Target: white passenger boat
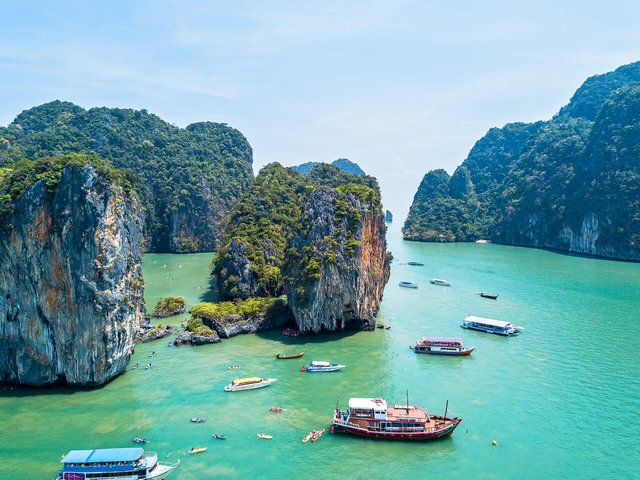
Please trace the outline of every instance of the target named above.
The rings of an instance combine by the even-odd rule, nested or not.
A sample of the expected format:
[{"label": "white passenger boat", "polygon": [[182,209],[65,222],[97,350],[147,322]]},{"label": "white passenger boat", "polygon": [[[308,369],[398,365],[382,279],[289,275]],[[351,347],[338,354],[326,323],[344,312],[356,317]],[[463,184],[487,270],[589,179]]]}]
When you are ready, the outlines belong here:
[{"label": "white passenger boat", "polygon": [[240,391],[261,388],[265,387],[277,381],[277,379],[273,378],[250,377],[246,378],[238,378],[233,380],[232,383],[225,386],[224,390],[229,392],[234,391]]},{"label": "white passenger boat", "polygon": [[431,279],[430,282],[432,284],[444,286],[451,286],[451,283],[447,280],[435,278],[433,279]]},{"label": "white passenger boat", "polygon": [[340,370],[346,367],[343,365],[335,363],[331,363],[326,361],[313,361],[306,366],[303,366],[302,371],[311,372],[331,372]]},{"label": "white passenger boat", "polygon": [[56,480],[114,480],[147,480],[164,478],[180,464],[165,464],[158,462],[157,454],[152,452],[145,454],[143,448],[110,448],[112,449],[72,450],[60,460],[63,466]]},{"label": "white passenger boat", "polygon": [[474,316],[467,316],[460,327],[464,328],[482,331],[501,335],[510,336],[517,335],[523,328],[510,322],[493,319]]},{"label": "white passenger boat", "polygon": [[475,349],[475,347],[465,347],[461,338],[437,337],[424,336],[421,340],[417,342],[415,346],[409,346],[413,349],[414,353],[421,354],[445,355],[460,356],[466,356],[471,354]]}]

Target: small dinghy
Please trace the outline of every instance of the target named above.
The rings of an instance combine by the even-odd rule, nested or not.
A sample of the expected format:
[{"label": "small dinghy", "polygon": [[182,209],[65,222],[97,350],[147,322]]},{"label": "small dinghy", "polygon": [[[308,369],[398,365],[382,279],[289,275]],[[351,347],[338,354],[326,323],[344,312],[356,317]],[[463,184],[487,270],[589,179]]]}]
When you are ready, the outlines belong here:
[{"label": "small dinghy", "polygon": [[189,451],[190,454],[202,453],[206,451],[207,449],[207,447],[195,447],[190,450]]},{"label": "small dinghy", "polygon": [[229,370],[235,370],[240,368],[240,365],[232,365],[227,368]]},{"label": "small dinghy", "polygon": [[258,438],[265,439],[269,439],[269,440],[273,438],[272,436],[264,433],[258,433],[257,436]]},{"label": "small dinghy", "polygon": [[191,417],[191,422],[194,423],[204,423],[206,421],[204,417],[196,416],[198,417],[192,418]]},{"label": "small dinghy", "polygon": [[311,441],[315,442],[322,436],[325,431],[325,429],[322,429],[318,430],[314,430],[312,433]]},{"label": "small dinghy", "polygon": [[134,437],[132,440],[133,443],[142,444],[147,444],[149,441],[146,439],[138,437]]},{"label": "small dinghy", "polygon": [[276,413],[280,413],[284,410],[283,409],[282,407],[277,407],[271,406],[273,407],[269,407],[269,411]]},{"label": "small dinghy", "polygon": [[311,363],[301,368],[301,371],[306,372],[332,372],[340,370],[346,367],[345,365],[323,361],[312,361]]},{"label": "small dinghy", "polygon": [[299,358],[303,356],[304,354],[304,352],[297,352],[299,353],[289,354],[277,354],[276,357],[278,359],[288,359]]},{"label": "small dinghy", "polygon": [[211,436],[214,438],[223,440],[227,438],[227,436],[223,434],[217,433],[215,433]]}]

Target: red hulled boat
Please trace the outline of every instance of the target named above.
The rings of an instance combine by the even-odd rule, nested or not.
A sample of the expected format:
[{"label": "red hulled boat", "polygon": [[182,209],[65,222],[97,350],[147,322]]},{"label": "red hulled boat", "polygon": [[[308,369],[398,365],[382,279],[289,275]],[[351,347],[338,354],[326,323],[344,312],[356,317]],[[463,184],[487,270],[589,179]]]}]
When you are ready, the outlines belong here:
[{"label": "red hulled boat", "polygon": [[335,409],[331,431],[351,434],[370,438],[399,440],[426,441],[450,436],[462,420],[460,417],[448,418],[446,415],[448,404],[444,416],[430,415],[426,409],[407,404],[388,407],[386,401],[380,398],[350,398],[348,410]]}]

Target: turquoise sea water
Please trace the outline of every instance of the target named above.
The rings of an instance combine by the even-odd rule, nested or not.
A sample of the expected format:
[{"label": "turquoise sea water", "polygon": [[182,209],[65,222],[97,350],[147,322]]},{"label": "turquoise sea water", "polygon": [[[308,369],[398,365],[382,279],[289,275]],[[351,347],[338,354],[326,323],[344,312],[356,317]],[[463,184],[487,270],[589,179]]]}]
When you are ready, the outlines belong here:
[{"label": "turquoise sea water", "polygon": [[[51,479],[57,474],[59,456],[71,449],[128,446],[133,435],[152,439],[146,450],[157,451],[163,461],[181,460],[184,469],[170,474],[169,480],[221,478],[391,478],[632,478],[640,476],[640,265],[577,257],[539,250],[480,244],[429,244],[402,242],[396,224],[389,232],[390,247],[396,259],[378,320],[392,326],[391,330],[287,339],[275,332],[242,336],[211,346],[169,348],[166,340],[137,346],[132,363],[147,364],[150,351],[157,351],[152,370],[130,370],[101,389],[89,391],[4,389],[0,391],[0,479]],[[344,405],[350,396],[381,396],[392,402],[402,402],[408,387],[411,403],[427,406],[433,413],[442,413],[449,399],[449,415],[463,417],[463,422],[450,439],[422,444],[383,442],[326,434],[316,443],[301,444],[301,438],[311,429],[328,427],[338,396]],[[165,294],[185,294],[190,305],[207,297],[209,254],[190,255],[147,255],[143,264],[149,310]],[[478,349],[470,358],[445,358],[413,354],[407,347],[423,335],[459,336]],[[526,328],[519,337],[506,338],[460,329],[459,324],[468,313],[512,321]],[[225,393],[222,387],[234,377],[254,374],[279,378],[271,387],[247,392]],[[303,374],[298,368],[311,359],[336,361],[348,365],[341,373]],[[280,361],[275,354],[305,350],[303,359]],[[450,279],[452,288],[429,285],[431,277]],[[401,279],[420,283],[418,290],[398,288]],[[208,446],[208,452],[193,456],[186,453],[193,446]],[[479,297],[481,290],[500,294],[498,302]],[[197,415],[206,416],[206,424],[190,424],[189,418]],[[211,440],[213,431],[228,434],[228,440]],[[267,411],[272,404],[286,408],[281,415]],[[273,440],[260,440],[255,435],[261,431],[273,435]],[[408,260],[424,261],[424,267],[402,265]],[[230,364],[241,364],[239,372],[227,371]],[[177,324],[185,316],[177,316],[170,321]]]}]

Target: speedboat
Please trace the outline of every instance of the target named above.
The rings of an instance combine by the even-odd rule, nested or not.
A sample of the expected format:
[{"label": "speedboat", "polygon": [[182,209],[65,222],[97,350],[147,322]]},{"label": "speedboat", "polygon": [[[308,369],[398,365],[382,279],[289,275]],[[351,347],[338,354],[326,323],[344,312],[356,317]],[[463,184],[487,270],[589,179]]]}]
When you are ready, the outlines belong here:
[{"label": "speedboat", "polygon": [[400,287],[408,288],[412,288],[417,289],[419,284],[406,281],[402,281],[398,283]]},{"label": "speedboat", "polygon": [[325,361],[311,361],[308,365],[304,366],[302,371],[309,372],[330,372],[337,371],[343,369],[347,365],[336,364],[338,363],[332,363]]},{"label": "speedboat", "polygon": [[447,280],[435,278],[430,280],[430,283],[435,285],[446,286],[451,286],[451,283]]},{"label": "speedboat", "polygon": [[257,436],[258,438],[265,439],[269,439],[269,440],[273,438],[272,435],[267,434],[263,433],[258,433]]},{"label": "speedboat", "polygon": [[227,436],[219,433],[214,433],[212,436],[212,437],[217,439],[221,439],[223,440],[227,438]]},{"label": "speedboat", "polygon": [[204,417],[197,416],[197,417],[191,419],[191,422],[194,423],[204,423],[206,421]]},{"label": "speedboat", "polygon": [[266,387],[267,386],[277,381],[277,379],[273,378],[249,377],[247,378],[241,378],[235,379],[229,384],[224,387],[224,390],[228,392],[248,390]]},{"label": "speedboat", "polygon": [[484,292],[482,292],[481,291],[480,296],[484,298],[497,300],[497,299],[499,295],[497,294],[492,294]]},{"label": "speedboat", "polygon": [[202,453],[206,451],[208,447],[194,447],[188,452],[191,454]]},{"label": "speedboat", "polygon": [[138,437],[134,437],[132,440],[133,443],[141,444],[145,444],[148,443],[148,440],[143,438]]}]

